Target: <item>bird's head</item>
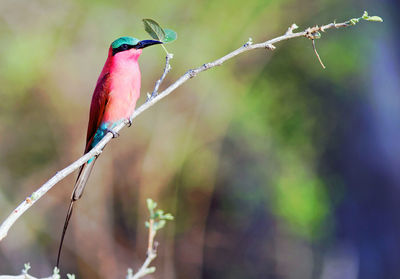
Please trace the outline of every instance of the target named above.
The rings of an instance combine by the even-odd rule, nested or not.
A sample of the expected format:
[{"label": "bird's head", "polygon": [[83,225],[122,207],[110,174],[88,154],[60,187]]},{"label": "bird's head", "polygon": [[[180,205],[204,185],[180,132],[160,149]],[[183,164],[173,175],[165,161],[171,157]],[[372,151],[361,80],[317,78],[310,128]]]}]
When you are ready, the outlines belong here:
[{"label": "bird's head", "polygon": [[142,49],[152,45],[158,44],[162,44],[162,42],[154,40],[143,40],[141,41],[137,39],[132,37],[127,36],[125,37],[121,37],[112,42],[112,43],[110,47],[110,55],[114,56],[114,57],[118,56],[121,58],[127,58],[125,59],[132,58],[138,58],[142,52]]}]

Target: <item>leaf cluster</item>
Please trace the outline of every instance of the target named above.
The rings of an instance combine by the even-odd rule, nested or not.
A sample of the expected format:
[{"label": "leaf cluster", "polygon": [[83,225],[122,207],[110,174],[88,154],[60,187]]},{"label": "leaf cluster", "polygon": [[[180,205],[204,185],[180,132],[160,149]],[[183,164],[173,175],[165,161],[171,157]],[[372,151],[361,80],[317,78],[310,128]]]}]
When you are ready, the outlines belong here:
[{"label": "leaf cluster", "polygon": [[[177,34],[174,30],[170,29],[165,29],[160,26],[155,20],[151,19],[143,19],[144,27],[146,32],[154,39],[160,41],[164,43],[169,43],[175,41],[177,38]],[[167,54],[169,54],[167,50],[164,45],[160,45],[163,47]]]},{"label": "leaf cluster", "polygon": [[155,20],[151,19],[143,19],[145,30],[153,39],[161,41],[164,43],[174,42],[177,38],[177,34],[174,30],[168,29],[163,29]]},{"label": "leaf cluster", "polygon": [[357,24],[360,20],[364,20],[374,22],[383,22],[383,19],[381,17],[377,16],[369,16],[367,11],[364,11],[363,15],[359,18],[353,18],[349,20],[349,22],[352,26],[353,25]]},{"label": "leaf cluster", "polygon": [[[158,230],[164,227],[167,221],[171,220],[175,220],[172,214],[168,213],[164,213],[164,210],[160,209],[156,210],[157,204],[156,202],[155,202],[150,198],[146,200],[148,209],[150,214],[150,218],[148,219],[152,220],[154,230]],[[148,229],[150,226],[150,222],[146,220],[145,224]]]}]

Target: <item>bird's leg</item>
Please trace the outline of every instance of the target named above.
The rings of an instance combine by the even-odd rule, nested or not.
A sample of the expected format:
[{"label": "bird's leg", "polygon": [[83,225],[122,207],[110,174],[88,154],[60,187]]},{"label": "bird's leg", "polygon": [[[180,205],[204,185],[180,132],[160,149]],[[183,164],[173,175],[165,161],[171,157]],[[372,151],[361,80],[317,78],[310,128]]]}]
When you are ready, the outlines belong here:
[{"label": "bird's leg", "polygon": [[112,133],[113,137],[114,138],[115,138],[119,137],[119,133],[107,128],[105,131],[108,133]]}]

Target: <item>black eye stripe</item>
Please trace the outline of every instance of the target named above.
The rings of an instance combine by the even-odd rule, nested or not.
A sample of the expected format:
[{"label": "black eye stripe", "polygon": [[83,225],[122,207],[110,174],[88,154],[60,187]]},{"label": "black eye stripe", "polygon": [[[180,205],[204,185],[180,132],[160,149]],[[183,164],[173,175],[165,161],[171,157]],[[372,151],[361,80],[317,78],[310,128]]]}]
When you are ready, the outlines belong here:
[{"label": "black eye stripe", "polygon": [[112,55],[115,55],[116,53],[131,49],[132,48],[136,47],[135,46],[126,44],[123,44],[121,45],[117,48],[113,48],[112,53]]}]

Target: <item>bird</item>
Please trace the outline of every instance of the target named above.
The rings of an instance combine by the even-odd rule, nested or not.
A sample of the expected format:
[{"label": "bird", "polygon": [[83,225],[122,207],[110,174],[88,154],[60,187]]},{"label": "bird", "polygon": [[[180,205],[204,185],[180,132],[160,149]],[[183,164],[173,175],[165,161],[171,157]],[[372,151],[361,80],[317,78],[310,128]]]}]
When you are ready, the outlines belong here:
[{"label": "bird", "polygon": [[[162,43],[161,41],[153,40],[141,40],[128,36],[124,36],[113,41],[109,47],[107,59],[98,79],[96,85],[91,102],[85,149],[85,154],[95,147],[107,133],[111,132],[115,138],[119,135],[111,130],[124,121],[128,120],[129,124],[132,123],[130,118],[134,111],[137,101],[140,96],[141,76],[138,60],[144,48]],[[72,215],[74,203],[81,198],[88,179],[96,161],[99,156],[94,156],[81,166],[77,179],[74,186],[62,233],[58,251],[56,267],[59,267],[61,252],[64,239],[69,222]]]}]

